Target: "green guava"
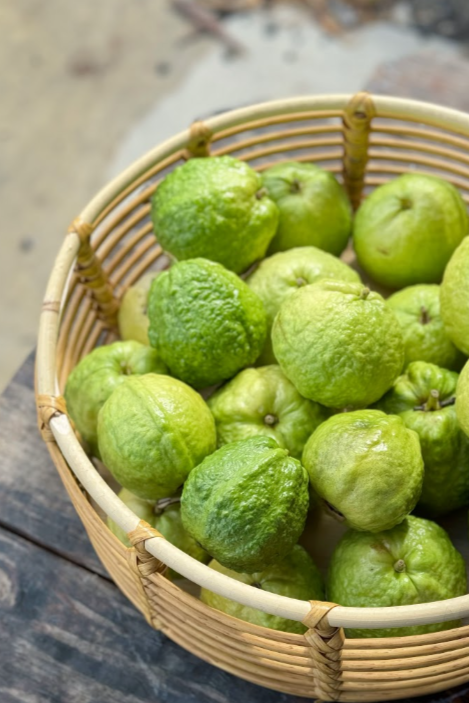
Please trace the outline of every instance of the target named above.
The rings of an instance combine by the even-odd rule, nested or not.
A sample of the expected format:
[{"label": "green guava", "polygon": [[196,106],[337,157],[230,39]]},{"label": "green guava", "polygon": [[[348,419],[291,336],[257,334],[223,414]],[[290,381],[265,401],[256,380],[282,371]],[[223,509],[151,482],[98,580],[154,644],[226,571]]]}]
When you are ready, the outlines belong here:
[{"label": "green guava", "polygon": [[142,344],[149,345],[148,332],[149,321],[147,312],[149,291],[153,280],[158,274],[158,272],[150,272],[141,277],[134,285],[129,287],[125,293],[121,301],[118,314],[118,324],[120,336],[124,340],[132,339],[141,342]]},{"label": "green guava", "polygon": [[276,231],[278,220],[278,208],[268,196],[260,175],[244,162],[229,156],[206,158],[192,158],[169,174],[158,187],[153,197],[151,215],[156,236],[164,249],[179,260],[203,257],[220,263],[237,273],[244,271],[255,261],[265,256],[266,250]]},{"label": "green guava", "polygon": [[314,283],[323,278],[338,279],[355,283],[360,283],[359,275],[345,263],[330,254],[315,247],[305,246],[278,253],[262,261],[259,266],[247,279],[247,284],[261,299],[267,315],[268,334],[264,349],[258,361],[267,364],[275,363],[270,334],[274,319],[284,301],[299,288]]},{"label": "green guava", "polygon": [[457,419],[460,426],[466,436],[469,436],[469,362],[467,362],[463,368],[459,377],[456,390],[456,400],[455,407]]},{"label": "green guava", "polygon": [[334,415],[319,426],[305,445],[302,462],[308,472],[313,489],[327,504],[336,516],[350,527],[362,531],[377,532],[390,529],[403,520],[414,508],[420,496],[422,487],[424,467],[417,432],[407,429],[401,417],[386,414],[377,410],[361,410]]},{"label": "green guava", "polygon": [[317,426],[328,417],[327,411],[318,404],[303,398],[289,380],[284,375],[279,366],[272,365],[259,368],[249,368],[242,371],[212,396],[208,402],[216,423],[218,446],[253,436],[264,435],[273,438],[280,447],[287,449],[291,456],[300,458],[305,443]]},{"label": "green guava", "polygon": [[465,204],[458,190],[445,180],[432,176],[409,173],[401,176],[377,188],[361,205],[355,216],[353,232],[354,247],[359,264],[378,283],[393,288],[399,288],[419,283],[440,283],[445,267],[457,246],[468,233],[469,222]]},{"label": "green guava", "polygon": [[68,412],[81,436],[92,454],[99,457],[97,430],[98,412],[116,387],[128,380],[129,376],[136,374],[159,373],[166,373],[167,369],[156,351],[135,341],[124,341],[96,348],[81,360],[69,375],[64,392]]},{"label": "green guava", "polygon": [[208,457],[192,471],[184,486],[181,501],[181,514],[184,527],[203,548],[222,565],[239,572],[254,573],[280,561],[289,553],[302,533],[308,510],[308,475],[298,460],[288,457],[288,452],[269,437],[258,436],[225,445]]},{"label": "green guava", "polygon": [[[163,499],[157,502],[143,500],[124,488],[119,492],[118,497],[139,517],[160,532],[169,542],[195,559],[203,563],[208,563],[209,555],[198,545],[182,526],[179,499]],[[132,547],[126,532],[108,517],[107,522],[109,529],[126,547]],[[166,574],[169,579],[182,578],[173,569],[168,568]]]},{"label": "green guava", "polygon": [[119,483],[137,496],[150,501],[172,496],[184,482],[192,469],[217,447],[214,420],[206,404],[199,394],[182,382],[164,375],[148,374],[143,376],[133,376],[124,384],[119,385],[102,407],[98,417],[98,436],[99,448],[103,461]]},{"label": "green guava", "polygon": [[418,434],[424,463],[424,477],[422,491],[418,505],[419,510],[426,515],[433,516],[441,515],[463,506],[469,504],[469,439],[460,429],[456,414],[455,401],[458,374],[429,363],[417,361],[409,364],[404,375],[398,378],[393,387],[376,406],[385,412],[400,415],[406,426]]},{"label": "green guava", "polygon": [[394,314],[380,295],[359,284],[323,279],[316,283],[299,289],[284,301],[275,319],[272,330],[272,340],[275,355],[283,371],[302,395],[327,407],[338,408],[357,408],[364,407],[378,400],[390,387],[402,370],[404,358],[404,348],[401,330]]},{"label": "green guava", "polygon": [[266,336],[266,316],[261,300],[239,277],[219,264],[203,259],[194,259],[176,264],[155,279],[150,290],[148,314],[150,319],[149,338],[152,345],[168,366],[172,375],[197,388],[202,388],[230,378],[243,368],[255,362],[263,347]]},{"label": "green guava", "polygon": [[423,361],[438,365],[444,368],[459,371],[464,363],[465,357],[456,347],[447,334],[440,313],[439,286],[422,284],[409,287],[395,293],[386,300],[387,305],[393,310],[400,324],[404,340],[405,350],[405,359],[404,368],[413,361]]},{"label": "green guava", "polygon": [[[287,597],[302,600],[324,600],[324,589],[322,576],[312,559],[301,546],[295,545],[292,550],[284,559],[260,572],[250,574],[238,573],[224,567],[215,560],[210,561],[209,567],[216,571],[255,588]],[[257,609],[243,605],[202,588],[199,598],[206,604],[229,615],[256,625],[282,631],[303,634],[307,628],[299,622],[266,613]]]},{"label": "green guava", "polygon": [[[456,550],[445,531],[434,522],[409,515],[404,521],[391,530],[375,534],[366,533],[350,530],[337,545],[330,562],[327,586],[327,594],[330,601],[348,607],[385,607],[407,605],[444,600],[465,595],[467,591],[465,563],[460,553]],[[346,629],[347,637],[387,637],[426,634],[458,627],[460,620],[426,625],[379,629]]]},{"label": "green guava", "polygon": [[274,165],[263,172],[262,181],[270,198],[277,204],[279,211],[279,221],[277,231],[269,247],[271,253],[288,249],[312,245],[335,255],[339,256],[347,244],[352,229],[352,211],[350,203],[344,190],[331,172],[327,171],[312,163],[304,163],[292,161]]},{"label": "green guava", "polygon": [[446,332],[455,345],[467,356],[469,356],[469,237],[466,237],[455,251],[446,268],[440,290],[440,298],[441,314],[445,327]]}]

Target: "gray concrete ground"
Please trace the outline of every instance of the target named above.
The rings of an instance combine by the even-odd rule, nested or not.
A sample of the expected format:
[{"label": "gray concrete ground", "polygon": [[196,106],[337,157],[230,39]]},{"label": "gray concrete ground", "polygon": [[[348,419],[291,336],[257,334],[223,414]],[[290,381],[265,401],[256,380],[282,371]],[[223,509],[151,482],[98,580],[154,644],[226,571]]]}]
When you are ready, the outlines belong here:
[{"label": "gray concrete ground", "polygon": [[217,40],[206,35],[194,35],[189,24],[163,0],[79,0],[4,0],[0,5],[0,195],[1,230],[0,285],[0,389],[35,343],[40,303],[55,254],[69,223],[101,185],[146,150],[200,116],[249,103],[295,94],[356,91],[366,86],[380,66],[418,54],[441,57],[446,61],[466,61],[461,48],[443,39],[423,36],[409,27],[407,5],[397,5],[386,22],[371,23],[336,36],[329,36],[294,2],[224,18],[224,27],[247,48],[243,54],[232,58]]}]

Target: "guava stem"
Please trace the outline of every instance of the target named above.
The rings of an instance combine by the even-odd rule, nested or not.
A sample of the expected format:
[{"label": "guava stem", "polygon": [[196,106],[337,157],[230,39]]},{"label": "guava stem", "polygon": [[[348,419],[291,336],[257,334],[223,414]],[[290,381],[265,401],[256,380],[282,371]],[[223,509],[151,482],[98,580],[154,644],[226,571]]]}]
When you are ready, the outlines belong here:
[{"label": "guava stem", "polygon": [[265,189],[264,187],[262,188],[256,192],[255,197],[259,200],[263,198],[267,193],[266,187]]},{"label": "guava stem", "polygon": [[271,414],[267,414],[264,418],[264,423],[267,425],[272,426],[277,424],[278,423],[278,419],[275,415]]},{"label": "guava stem", "polygon": [[306,285],[306,280],[301,277],[299,277],[296,279],[296,283],[298,287],[300,287]]},{"label": "guava stem", "polygon": [[436,389],[431,389],[430,393],[426,403],[424,405],[424,411],[434,411],[440,409],[439,395],[439,391]]},{"label": "guava stem", "polygon": [[181,498],[178,495],[173,497],[169,497],[158,500],[155,505],[153,510],[155,515],[159,515],[163,513],[166,508],[173,504],[180,503]]},{"label": "guava stem", "polygon": [[291,189],[290,189],[292,193],[296,193],[300,192],[301,188],[301,185],[299,180],[294,178],[291,184]]},{"label": "guava stem", "polygon": [[255,588],[262,589],[262,585],[258,582],[255,582],[250,585]]},{"label": "guava stem", "polygon": [[405,571],[406,569],[406,565],[404,560],[402,559],[398,559],[394,564],[394,569],[397,573],[401,573]]},{"label": "guava stem", "polygon": [[430,315],[429,317],[428,309],[424,306],[422,305],[420,309],[420,315],[419,322],[423,325],[424,325],[428,324],[431,320]]},{"label": "guava stem", "polygon": [[365,300],[368,296],[370,292],[370,289],[366,287],[364,287],[361,292],[360,295],[360,299],[361,299]]}]

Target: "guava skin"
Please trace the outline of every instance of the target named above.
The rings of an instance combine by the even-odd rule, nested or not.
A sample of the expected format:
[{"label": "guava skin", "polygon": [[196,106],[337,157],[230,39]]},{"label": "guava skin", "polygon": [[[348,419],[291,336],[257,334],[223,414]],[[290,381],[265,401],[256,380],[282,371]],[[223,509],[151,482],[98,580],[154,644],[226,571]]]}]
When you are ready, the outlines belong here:
[{"label": "guava skin", "polygon": [[272,330],[272,338],[274,353],[283,371],[304,397],[331,408],[356,408],[365,407],[378,400],[389,388],[401,372],[404,360],[404,347],[401,329],[394,314],[380,295],[359,284],[323,279],[317,283],[299,289],[284,301],[275,319]]},{"label": "guava skin", "polygon": [[446,268],[440,290],[440,298],[441,314],[445,327],[446,332],[455,345],[467,356],[469,356],[469,237],[466,237],[455,251]]},{"label": "guava skin", "polygon": [[64,394],[68,411],[77,429],[93,455],[100,457],[98,446],[97,429],[98,414],[103,404],[117,387],[128,380],[129,376],[135,374],[160,373],[166,373],[167,369],[156,351],[135,341],[124,341],[96,348],[80,361],[68,377]]},{"label": "guava skin", "polygon": [[455,406],[457,419],[460,426],[466,436],[469,436],[469,362],[467,362],[463,368],[459,377],[456,390],[456,401]]},{"label": "guava skin", "polygon": [[300,458],[305,443],[317,426],[328,417],[328,411],[318,404],[303,398],[277,365],[272,365],[258,368],[249,368],[242,371],[213,395],[207,402],[216,422],[218,446],[250,437],[260,435],[271,437],[294,458]]},{"label": "guava skin", "polygon": [[[389,531],[373,534],[358,532],[351,530],[344,535],[333,553],[329,568],[327,587],[327,596],[330,601],[347,607],[386,607],[424,603],[458,597],[466,594],[467,590],[465,562],[462,557],[452,544],[446,532],[434,522],[409,515],[403,522]],[[375,638],[414,635],[443,631],[460,625],[460,620],[426,625],[395,628],[371,629],[346,629],[347,637],[371,637]]]},{"label": "guava skin", "polygon": [[272,166],[263,173],[262,181],[270,198],[277,204],[279,211],[279,221],[277,231],[269,247],[269,253],[287,250],[294,247],[313,246],[339,256],[346,246],[352,229],[352,209],[346,193],[333,174],[313,164],[292,161]]},{"label": "guava skin", "polygon": [[224,445],[192,471],[184,486],[181,501],[181,514],[184,527],[203,548],[222,565],[239,572],[254,573],[280,561],[291,551],[303,530],[308,509],[308,476],[300,462],[294,459],[271,438],[258,436]]},{"label": "guava skin", "polygon": [[132,339],[149,346],[148,331],[149,322],[147,312],[149,291],[152,282],[159,272],[150,272],[141,277],[134,285],[129,287],[125,293],[121,301],[118,313],[118,324],[120,336],[124,340]]},{"label": "guava skin", "polygon": [[[260,572],[252,574],[238,573],[224,567],[213,559],[208,566],[216,571],[248,585],[283,596],[301,600],[324,600],[324,588],[322,576],[312,559],[301,546],[295,545],[290,553],[278,563]],[[307,629],[302,623],[266,613],[218,595],[202,587],[200,595],[200,599],[206,604],[229,615],[256,625],[280,631],[303,634]]]},{"label": "guava skin", "polygon": [[151,344],[168,366],[171,374],[196,388],[204,388],[232,377],[243,368],[255,362],[263,347],[266,336],[266,316],[261,300],[240,278],[219,264],[203,259],[194,259],[176,264],[156,278],[151,286],[148,312],[150,321],[149,336]]},{"label": "guava skin", "polygon": [[[142,520],[154,527],[154,521],[155,517],[154,508],[155,502],[145,500],[136,496],[129,490],[124,488],[119,491],[118,498]],[[111,532],[128,548],[132,546],[126,532],[115,522],[108,516],[107,519],[107,525]]]},{"label": "guava skin", "polygon": [[163,248],[179,260],[203,257],[220,263],[230,270],[241,273],[257,260],[264,257],[268,246],[275,234],[279,215],[277,206],[268,196],[259,174],[246,163],[229,156],[204,158],[192,158],[169,174],[158,187],[152,199],[151,215],[156,236]]},{"label": "guava skin", "polygon": [[323,278],[338,279],[355,283],[360,283],[360,278],[357,272],[342,261],[334,256],[313,246],[304,246],[277,253],[263,260],[255,271],[245,280],[249,286],[261,299],[267,315],[268,334],[264,349],[258,361],[264,364],[271,364],[276,363],[271,341],[270,334],[274,319],[284,301],[299,288],[314,283]]},{"label": "guava skin", "polygon": [[164,375],[148,374],[144,376],[134,376],[115,390],[103,406],[98,416],[98,436],[100,453],[105,464],[119,483],[140,498],[153,501],[172,496],[184,482],[192,469],[216,448],[216,435],[213,417],[201,396],[184,383]]},{"label": "guava skin", "polygon": [[405,349],[405,358],[404,369],[413,361],[422,361],[434,364],[450,370],[459,371],[465,362],[465,357],[456,347],[447,334],[440,314],[439,285],[422,284],[409,287],[395,293],[386,299],[386,304],[392,309],[398,320],[403,334]]},{"label": "guava skin", "polygon": [[376,406],[387,413],[399,414],[407,427],[418,434],[425,468],[422,492],[417,508],[420,512],[429,517],[439,516],[469,504],[469,439],[460,428],[454,403],[457,389],[458,374],[424,362],[412,362],[403,376],[399,377],[392,388]]},{"label": "guava skin", "polygon": [[311,485],[316,492],[348,526],[360,531],[377,532],[390,529],[402,521],[414,509],[421,493],[424,469],[418,436],[414,431],[407,429],[400,417],[386,414],[377,410],[361,410],[334,415],[319,426],[305,445],[302,462],[309,474]]},{"label": "guava skin", "polygon": [[354,246],[359,264],[376,282],[391,288],[399,288],[420,283],[440,283],[446,265],[454,252],[469,230],[469,223],[465,204],[458,190],[448,182],[437,177],[417,174],[405,174],[374,190],[362,204],[355,215],[353,231]]}]

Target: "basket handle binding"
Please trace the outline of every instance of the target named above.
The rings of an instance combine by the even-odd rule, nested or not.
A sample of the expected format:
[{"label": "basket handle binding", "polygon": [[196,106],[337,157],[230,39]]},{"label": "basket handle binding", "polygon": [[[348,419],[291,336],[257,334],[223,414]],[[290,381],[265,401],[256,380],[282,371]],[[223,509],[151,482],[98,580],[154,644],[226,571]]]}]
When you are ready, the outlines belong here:
[{"label": "basket handle binding", "polygon": [[344,140],[343,173],[344,186],[349,196],[354,211],[360,206],[365,181],[366,169],[368,158],[369,137],[372,119],[377,113],[371,96],[364,91],[353,95],[345,107],[343,113]]},{"label": "basket handle binding", "polygon": [[308,627],[305,638],[310,646],[310,655],[312,659],[312,667],[314,679],[315,695],[319,700],[330,701],[336,701],[340,699],[341,677],[341,652],[345,639],[343,628],[331,626],[329,623],[328,614],[337,604],[328,602],[316,601],[310,601],[310,610],[302,622]]}]

